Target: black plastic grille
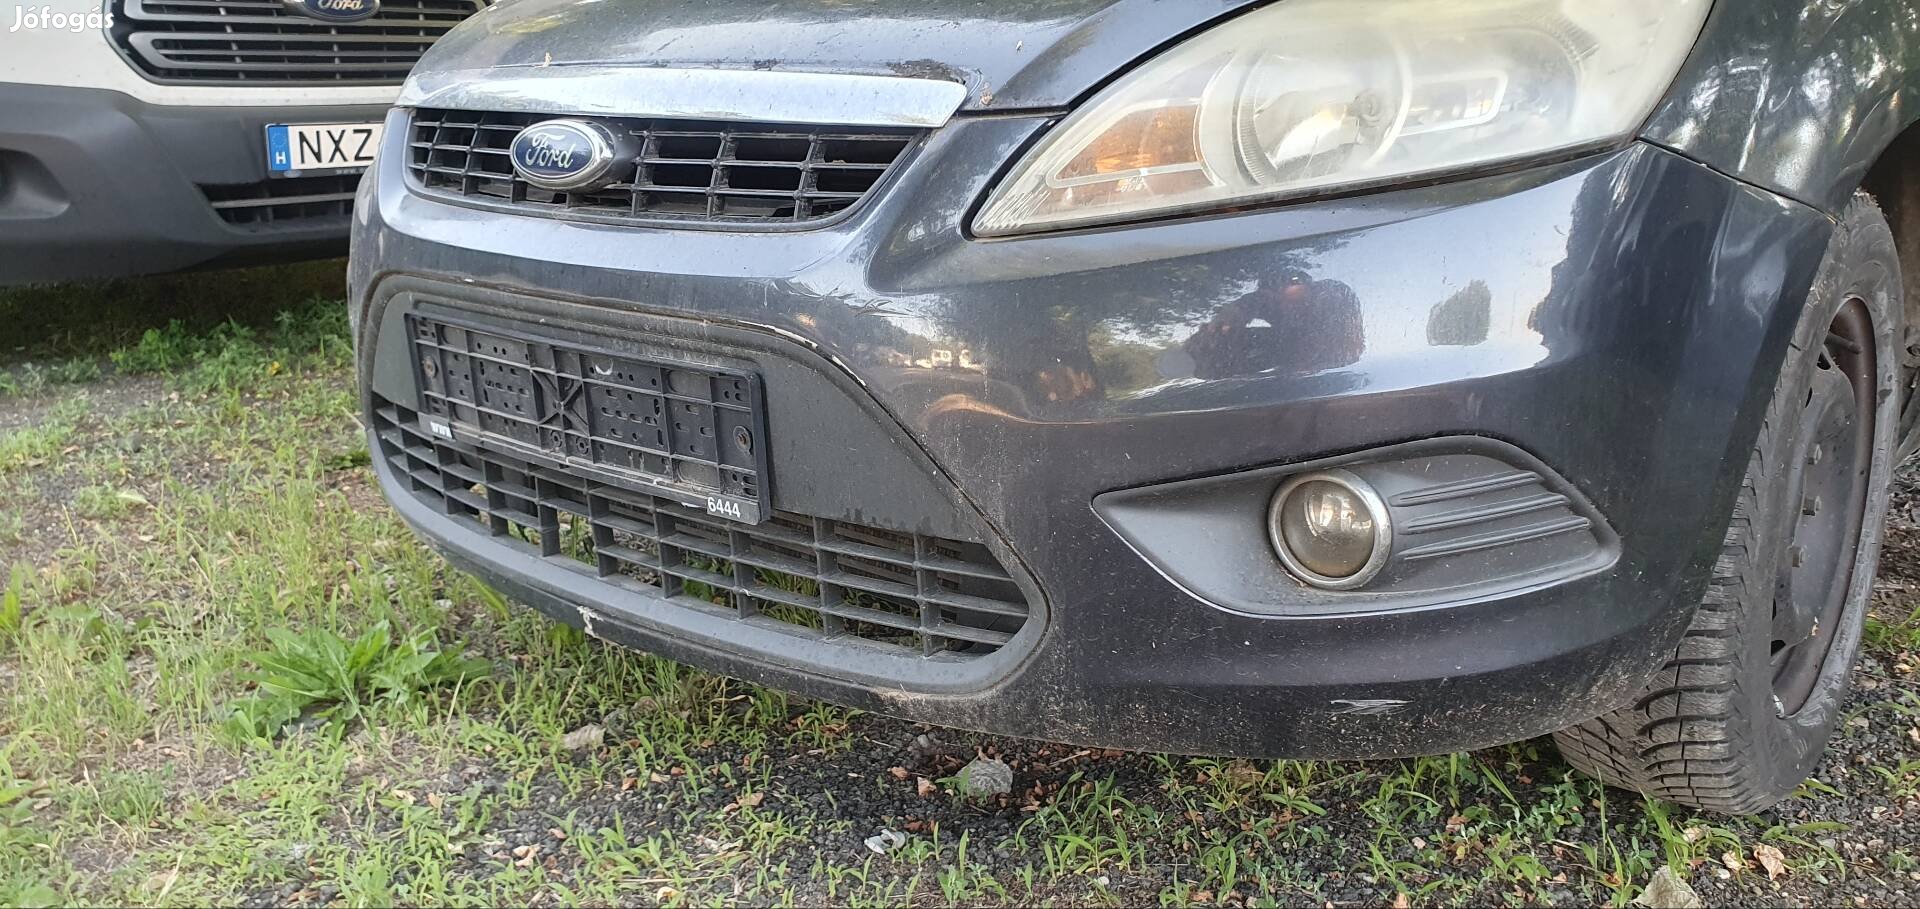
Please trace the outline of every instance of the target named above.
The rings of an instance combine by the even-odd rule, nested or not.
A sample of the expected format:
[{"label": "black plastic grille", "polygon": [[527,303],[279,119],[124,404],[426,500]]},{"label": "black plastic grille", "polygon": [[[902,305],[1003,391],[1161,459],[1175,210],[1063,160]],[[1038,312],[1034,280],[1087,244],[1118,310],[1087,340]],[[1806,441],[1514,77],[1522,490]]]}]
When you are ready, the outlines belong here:
[{"label": "black plastic grille", "polygon": [[757,375],[692,364],[652,360],[528,337],[511,337],[497,330],[409,314],[408,318],[422,409],[449,432],[472,433],[561,465],[641,488],[748,523],[758,523],[763,516],[768,442]]},{"label": "black plastic grille", "polygon": [[657,119],[595,118],[609,127],[637,137],[638,157],[615,165],[624,169],[622,181],[591,192],[560,192],[532,186],[513,173],[509,146],[520,129],[550,117],[530,114],[422,109],[415,113],[409,135],[408,167],[421,189],[554,213],[624,219],[724,222],[801,223],[824,219],[854,206],[878,184],[919,134],[912,130],[858,129]]},{"label": "black plastic grille", "polygon": [[306,226],[317,220],[333,219],[343,222],[349,217],[359,178],[358,174],[271,179],[248,184],[203,185],[201,189],[218,216],[227,223],[255,228]]},{"label": "black plastic grille", "polygon": [[499,540],[598,580],[602,602],[627,601],[636,611],[655,598],[804,636],[857,646],[883,647],[939,660],[969,660],[995,652],[1016,634],[1030,616],[1028,602],[993,555],[981,544],[903,533],[780,511],[757,527],[727,522],[662,499],[482,449],[441,441],[420,428],[418,412],[374,397],[371,423],[380,456],[409,493],[456,520],[475,520]]},{"label": "black plastic grille", "polygon": [[112,38],[133,64],[157,81],[185,83],[254,82],[309,85],[399,84],[428,47],[443,34],[485,6],[489,0],[384,0],[375,16],[355,22],[331,23],[298,14],[275,0],[114,0]]}]

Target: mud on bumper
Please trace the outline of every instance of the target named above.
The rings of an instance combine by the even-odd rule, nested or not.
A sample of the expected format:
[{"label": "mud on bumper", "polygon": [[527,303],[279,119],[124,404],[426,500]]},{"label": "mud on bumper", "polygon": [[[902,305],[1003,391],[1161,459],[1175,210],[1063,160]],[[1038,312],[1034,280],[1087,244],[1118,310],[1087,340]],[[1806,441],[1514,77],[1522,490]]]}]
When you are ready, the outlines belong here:
[{"label": "mud on bumper", "polygon": [[[1684,627],[1721,539],[1737,475],[1723,466],[1746,451],[1790,321],[1826,239],[1824,217],[1644,145],[1530,172],[1337,202],[1115,230],[987,242],[965,238],[964,218],[995,173],[1043,124],[1011,116],[957,121],[934,134],[882,197],[830,228],[785,234],[646,230],[499,215],[415,194],[394,154],[365,185],[352,277],[362,379],[381,479],[399,512],[456,563],[527,603],[604,638],[758,683],[930,723],[1099,746],[1255,756],[1382,757],[1483,746],[1545,733],[1615,708],[1639,688]],[[864,567],[918,637],[903,647],[789,622],[752,597],[754,530],[698,530],[685,548],[728,570],[629,584],[550,545],[539,496],[517,499],[538,541],[448,501],[436,442],[400,427],[422,409],[406,318],[436,306],[555,337],[759,370],[768,391],[773,509],[803,517],[817,585],[830,579],[848,542],[891,548]],[[1295,466],[1438,438],[1492,440],[1509,464],[1531,464],[1618,542],[1603,558],[1522,582],[1339,608],[1271,583],[1272,554],[1206,528],[1232,508],[1186,508],[1198,531],[1174,534],[1098,507],[1102,498],[1185,481],[1246,490]],[[980,642],[936,634],[956,582],[919,557],[959,546],[997,564],[998,602],[1022,601],[1027,617]],[[1171,540],[1216,546],[1218,588],[1194,580]],[[460,464],[470,471],[539,493],[544,478],[515,465]],[[888,324],[953,338],[943,359],[904,347]],[[648,514],[583,497],[583,510]],[[557,498],[569,479],[544,477]]]},{"label": "mud on bumper", "polygon": [[[377,473],[398,513],[456,564],[514,597],[597,637],[770,686],[924,722],[1091,745],[1222,754],[1384,756],[1483,745],[1558,728],[1626,696],[1668,630],[1668,612],[1627,628],[1596,620],[1550,622],[1547,614],[1595,616],[1621,594],[1610,550],[1543,588],[1469,608],[1287,617],[1239,615],[1182,591],[1115,532],[1079,553],[1111,567],[1107,584],[1055,589],[1079,613],[1159,614],[1162,622],[1054,624],[1047,594],[1023,557],[856,381],[804,346],[768,333],[399,277],[385,284],[363,343],[367,417]],[[628,486],[595,482],[532,450],[440,436],[411,350],[423,323],[442,318],[682,363],[739,367],[764,376],[770,418],[775,515],[759,525],[736,524]],[[1257,470],[1230,475],[1233,483],[1273,484]]]}]

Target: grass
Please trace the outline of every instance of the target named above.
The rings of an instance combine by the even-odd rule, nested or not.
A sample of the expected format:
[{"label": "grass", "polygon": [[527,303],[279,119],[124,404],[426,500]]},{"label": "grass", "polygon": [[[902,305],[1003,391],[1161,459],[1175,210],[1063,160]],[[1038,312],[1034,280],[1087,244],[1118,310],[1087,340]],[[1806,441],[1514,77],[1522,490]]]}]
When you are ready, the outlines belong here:
[{"label": "grass", "polygon": [[[1899,807],[1920,791],[1920,737],[1865,764],[1837,757],[1787,810],[1765,818],[1722,819],[1646,802],[1573,775],[1543,742],[1389,763],[1244,761],[1106,752],[932,730],[780,694],[587,640],[449,569],[385,510],[366,465],[339,309],[298,288],[245,309],[194,319],[164,311],[104,320],[126,328],[117,347],[88,352],[109,368],[13,401],[37,417],[0,434],[0,495],[34,505],[18,525],[0,531],[0,902],[11,904],[761,903],[787,905],[1164,904],[1627,904],[1660,865],[1675,868],[1713,901],[1833,901],[1853,886],[1913,887],[1920,846],[1888,832],[1882,849],[1856,849],[1875,831],[1831,820],[1875,797]],[[1893,610],[1875,664],[1885,681],[1854,719],[1912,725],[1920,712],[1920,681],[1904,658]],[[1014,765],[1016,792],[984,803],[961,799],[952,778],[978,752]],[[1761,844],[1781,849],[1791,870],[1776,883],[1748,859]],[[903,834],[905,844],[883,856],[863,844],[882,829]],[[79,352],[89,343],[56,329],[34,344]],[[599,745],[573,750],[565,738],[590,723],[604,730]]]},{"label": "grass", "polygon": [[81,417],[85,412],[84,402],[72,400],[61,402],[33,423],[0,435],[0,474],[46,464],[60,453],[73,437]]},{"label": "grass", "polygon": [[9,326],[5,344],[0,346],[0,361],[38,360],[56,362],[101,357],[139,342],[144,332],[177,321],[191,331],[203,332],[234,318],[255,328],[263,327],[290,303],[318,296],[336,300],[342,293],[345,272],[338,260],[218,272],[192,272],[146,278],[28,288],[0,288],[0,323]]}]

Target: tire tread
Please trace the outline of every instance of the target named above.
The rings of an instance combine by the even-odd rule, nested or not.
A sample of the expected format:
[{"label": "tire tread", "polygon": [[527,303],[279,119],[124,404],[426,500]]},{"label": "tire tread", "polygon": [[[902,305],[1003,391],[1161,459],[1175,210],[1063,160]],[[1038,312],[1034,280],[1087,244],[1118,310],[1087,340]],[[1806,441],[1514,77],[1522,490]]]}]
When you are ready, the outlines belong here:
[{"label": "tire tread", "polygon": [[[1746,715],[1754,701],[1746,687],[1768,672],[1768,666],[1748,667],[1744,661],[1769,655],[1745,653],[1750,623],[1762,620],[1759,604],[1771,603],[1774,565],[1770,520],[1782,506],[1767,499],[1776,468],[1773,460],[1789,449],[1792,413],[1787,410],[1784,373],[1759,427],[1707,588],[1683,636],[1631,705],[1555,733],[1560,753],[1573,767],[1607,784],[1712,811],[1741,815],[1763,809],[1785,795],[1758,752],[1758,724],[1773,719]],[[1833,290],[1839,279],[1833,250],[1849,250],[1853,232],[1884,230],[1884,221],[1870,197],[1860,195],[1842,218],[1810,296],[1809,314],[1817,316],[1812,301]],[[1818,346],[1809,340],[1806,315],[1790,341],[1789,364]]]}]

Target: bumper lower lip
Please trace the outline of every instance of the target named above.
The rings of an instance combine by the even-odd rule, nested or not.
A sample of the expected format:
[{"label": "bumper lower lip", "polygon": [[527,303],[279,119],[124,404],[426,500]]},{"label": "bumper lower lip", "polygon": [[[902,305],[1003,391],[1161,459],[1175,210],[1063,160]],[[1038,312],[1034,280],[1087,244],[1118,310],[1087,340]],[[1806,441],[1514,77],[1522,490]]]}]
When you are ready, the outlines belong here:
[{"label": "bumper lower lip", "polygon": [[350,219],[337,215],[242,226],[223,222],[203,188],[267,183],[264,126],[284,122],[367,122],[381,120],[387,108],[377,105],[252,108],[202,108],[148,105],[114,91],[0,83],[0,251],[0,285],[158,273],[208,265],[327,257],[343,253]]},{"label": "bumper lower lip", "polygon": [[[636,319],[668,319],[689,339],[736,330],[804,352],[955,496],[1032,575],[1046,601],[1046,629],[1015,667],[977,684],[910,689],[715,641],[598,600],[541,563],[447,527],[403,494],[395,507],[457,563],[566,622],[595,614],[594,634],[742,678],[930,723],[1114,747],[1268,756],[1377,757],[1475,747],[1543,733],[1612,709],[1639,688],[1697,602],[1739,478],[1723,466],[1747,448],[1762,391],[1830,228],[1820,215],[1645,146],[1523,174],[1314,205],[1118,230],[985,242],[964,238],[964,214],[1038,123],[1011,118],[954,121],[885,195],[842,225],[778,237],[626,229],[497,215],[414,196],[388,154],[351,264],[363,381],[372,393],[405,401],[412,382],[381,334],[397,295],[423,288],[509,318],[618,334]],[[1608,569],[1555,584],[1381,615],[1261,615],[1221,608],[1169,581],[1099,519],[1092,504],[1101,493],[1317,458],[1446,434],[1489,436],[1528,452],[1569,480],[1619,532],[1620,559]],[[774,459],[777,507],[871,509],[882,524],[919,515],[823,468]]]},{"label": "bumper lower lip", "polygon": [[[1489,611],[1462,634],[1450,618],[1415,619],[1389,631],[1341,634],[1337,654],[1323,649],[1276,672],[1268,656],[1235,654],[1254,642],[1222,639],[1235,634],[1270,634],[1272,630],[1230,621],[1203,639],[1162,637],[1156,653],[1124,663],[1088,662],[1073,670],[1059,664],[1063,642],[1056,640],[999,683],[971,691],[910,690],[877,678],[801,669],[781,649],[753,652],[741,648],[742,636],[722,622],[689,624],[662,621],[660,609],[633,610],[594,596],[576,572],[488,537],[474,525],[457,525],[400,490],[401,479],[381,462],[376,468],[396,510],[454,564],[511,597],[595,637],[771,687],[921,722],[1098,747],[1260,757],[1376,758],[1473,748],[1544,734],[1616,706],[1638,688],[1653,653],[1672,631],[1660,623],[1628,629],[1605,640],[1560,651],[1556,639],[1545,653],[1512,653],[1499,669],[1422,678],[1396,668],[1410,659],[1432,668],[1418,653],[1444,645],[1506,651],[1514,642],[1498,611]],[[1566,591],[1569,604],[1608,597],[1607,584],[1597,582]],[[1192,605],[1159,591],[1160,607],[1176,613]]]}]

